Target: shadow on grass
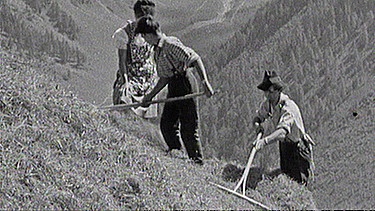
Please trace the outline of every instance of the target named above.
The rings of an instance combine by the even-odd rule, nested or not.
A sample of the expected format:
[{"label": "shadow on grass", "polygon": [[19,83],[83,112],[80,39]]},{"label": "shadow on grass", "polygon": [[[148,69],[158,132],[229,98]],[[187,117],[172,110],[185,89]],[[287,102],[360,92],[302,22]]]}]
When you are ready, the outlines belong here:
[{"label": "shadow on grass", "polygon": [[[280,168],[274,170],[270,172],[267,172],[263,169],[259,167],[251,167],[249,171],[249,173],[246,184],[248,188],[254,189],[256,188],[258,183],[262,180],[264,176],[272,179],[278,176],[282,173]],[[222,175],[222,176],[225,181],[234,182],[238,181],[242,176],[245,168],[241,168],[236,166],[232,164],[228,164],[223,168]]]}]

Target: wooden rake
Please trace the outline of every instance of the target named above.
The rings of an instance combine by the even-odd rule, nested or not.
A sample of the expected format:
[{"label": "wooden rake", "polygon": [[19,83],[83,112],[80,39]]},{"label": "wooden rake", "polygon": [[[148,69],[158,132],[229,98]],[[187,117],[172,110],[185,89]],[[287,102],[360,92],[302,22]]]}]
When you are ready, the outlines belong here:
[{"label": "wooden rake", "polygon": [[[235,191],[239,190],[238,189],[241,185],[242,183],[242,194],[245,195],[246,189],[246,185],[249,172],[256,153],[257,151],[254,146],[249,157],[246,167],[242,176],[240,180],[236,186],[234,190]],[[262,133],[258,133],[256,141],[257,140],[261,139],[262,135]]]},{"label": "wooden rake", "polygon": [[[246,196],[246,184],[249,172],[256,153],[258,151],[254,148],[253,148],[249,157],[246,167],[242,176],[240,180],[234,189],[235,190],[232,190],[218,184],[212,182],[208,182],[211,184],[219,188],[235,195],[246,200],[263,208],[263,209],[270,210],[272,209],[269,207],[257,201]],[[261,139],[262,135],[262,133],[258,133],[256,141],[257,140]],[[242,194],[237,192],[237,191],[241,186],[242,184]]]}]

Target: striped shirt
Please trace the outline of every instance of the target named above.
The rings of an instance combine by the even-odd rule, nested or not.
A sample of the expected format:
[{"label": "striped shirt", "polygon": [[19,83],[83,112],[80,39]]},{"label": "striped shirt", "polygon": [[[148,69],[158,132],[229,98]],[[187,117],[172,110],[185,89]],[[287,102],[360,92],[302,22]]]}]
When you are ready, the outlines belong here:
[{"label": "striped shirt", "polygon": [[188,47],[184,46],[182,42],[178,38],[166,36],[164,35],[159,42],[156,48],[155,53],[155,59],[157,67],[158,76],[167,78],[172,77],[176,74],[184,72],[189,67],[190,67],[193,62],[198,60],[200,57],[195,51]]}]

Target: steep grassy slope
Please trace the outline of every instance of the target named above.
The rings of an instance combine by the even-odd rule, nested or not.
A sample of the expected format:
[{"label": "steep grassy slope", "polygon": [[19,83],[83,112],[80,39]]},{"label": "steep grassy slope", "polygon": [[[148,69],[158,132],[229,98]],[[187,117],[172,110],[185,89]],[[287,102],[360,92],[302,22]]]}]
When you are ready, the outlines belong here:
[{"label": "steep grassy slope", "polygon": [[[289,86],[286,91],[300,105],[308,131],[318,142],[316,149],[317,179],[312,186],[319,208],[343,208],[364,209],[374,207],[373,182],[373,145],[374,129],[373,120],[374,61],[375,38],[374,21],[374,1],[301,1],[273,0],[257,14],[254,22],[250,22],[237,36],[231,37],[225,29],[233,29],[231,24],[243,25],[250,19],[245,12],[253,13],[253,5],[247,1],[250,10],[239,11],[241,1],[226,1],[232,9],[223,14],[223,5],[218,3],[211,11],[202,9],[212,5],[213,1],[205,1],[201,6],[194,1],[179,1],[159,0],[159,16],[165,30],[181,35],[186,44],[196,47],[204,57],[213,55],[206,63],[215,88],[222,91],[212,99],[202,101],[204,151],[206,156],[232,160],[244,165],[250,150],[249,141],[255,138],[250,123],[254,112],[262,98],[262,93],[254,87],[261,81],[264,69],[277,69]],[[81,28],[79,41],[70,41],[57,32],[53,34],[72,45],[79,44],[89,56],[86,72],[66,64],[59,64],[53,67],[42,65],[43,69],[56,75],[57,81],[48,92],[56,93],[53,88],[62,83],[76,92],[74,94],[91,102],[109,104],[111,85],[116,67],[116,53],[111,46],[110,34],[127,19],[133,17],[129,1],[102,0],[84,4],[71,3],[80,1],[59,1],[62,8],[70,14]],[[76,148],[87,154],[94,153],[83,147],[98,149],[104,148],[108,159],[101,159],[99,163],[90,160],[90,167],[104,165],[103,169],[115,169],[121,172],[122,165],[117,166],[102,162],[124,157],[121,150],[143,162],[149,158],[134,155],[122,148],[123,138],[112,138],[118,142],[114,144],[120,151],[112,152],[107,145],[93,145],[89,139],[87,146],[81,144],[72,134],[81,134],[83,126],[74,119],[76,114],[87,125],[95,125],[94,129],[103,127],[102,123],[121,122],[120,129],[134,132],[136,137],[150,137],[157,142],[156,155],[163,143],[157,138],[155,126],[151,135],[139,129],[144,123],[128,116],[124,119],[101,113],[97,119],[91,112],[96,108],[90,104],[76,105],[63,101],[57,106],[62,112],[42,108],[45,116],[31,106],[32,115],[19,120],[14,117],[23,109],[25,99],[33,99],[34,93],[25,98],[17,94],[39,89],[39,85],[34,84],[35,78],[19,78],[21,73],[14,72],[18,77],[1,73],[8,85],[13,77],[30,85],[9,84],[9,87],[23,87],[16,94],[7,89],[15,103],[12,108],[21,110],[14,111],[14,116],[1,116],[4,120],[9,117],[7,124],[1,122],[7,131],[3,137],[12,137],[14,130],[22,136],[25,132],[19,132],[20,128],[30,128],[30,140],[16,139],[26,141],[8,150],[2,142],[3,158],[30,158],[25,152],[26,146],[39,136],[32,135],[37,128],[42,128],[39,133],[42,139],[55,136],[42,134],[51,129],[35,118],[41,116],[46,119],[56,113],[63,114],[48,122],[54,125],[56,121],[65,125],[60,131],[70,131],[56,135],[58,139],[53,150],[42,143],[38,149],[47,149],[42,153],[54,158],[53,162],[59,163],[56,155],[64,150],[69,152],[65,157],[85,163],[84,156],[68,150]],[[44,197],[43,201],[60,201],[64,204],[74,203],[87,207],[90,203],[98,200],[92,196],[83,196],[74,202],[63,193],[48,192],[56,186],[71,194],[71,182],[65,188],[65,178],[59,177],[56,183],[43,179],[35,183],[28,169],[42,172],[41,167],[19,159],[8,161],[3,169],[7,176],[3,187],[9,187],[10,192],[2,191],[3,195],[13,200],[5,206],[28,206],[29,198]],[[28,20],[33,24],[24,26],[14,24],[15,28],[30,29],[25,35],[32,37],[40,29],[52,29],[42,11],[42,18],[24,5],[21,0],[8,1],[22,5],[13,11],[19,16]],[[256,164],[267,169],[277,168],[277,146],[271,146],[257,155]],[[110,193],[95,177],[87,179],[74,175],[74,184],[82,181],[92,189],[87,191],[94,194],[98,190]],[[132,169],[119,174],[111,172],[112,182],[133,178],[149,181],[147,176],[136,177]],[[217,49],[212,53],[202,53],[206,46],[223,42],[229,36],[232,41],[223,49]],[[159,203],[148,200],[156,192],[148,191],[141,200],[146,200],[146,204],[161,204],[173,207],[165,197]],[[192,9],[181,13],[176,3],[182,3],[181,8],[202,8],[199,16],[192,15]],[[155,166],[159,164],[159,157],[183,166],[186,161],[175,161],[158,153]],[[120,185],[114,188],[122,191],[113,192],[117,197],[123,193],[136,194]],[[207,170],[217,176],[222,164],[212,161],[213,170]],[[12,184],[11,177],[18,178],[19,168],[25,177],[17,181],[26,182]],[[188,168],[182,174],[198,180],[192,169]],[[279,207],[292,206],[283,199],[273,203]],[[201,202],[194,201],[181,206],[187,208],[198,206]],[[206,22],[215,22],[217,17],[225,17],[222,22],[206,26]],[[94,170],[80,170],[78,175],[95,174]],[[279,196],[266,188],[260,195]],[[143,138],[147,150],[155,144]],[[40,196],[35,195],[26,186],[35,187]],[[69,109],[63,109],[64,104],[76,108],[72,114]],[[57,169],[71,168],[72,164],[65,160],[66,165]],[[105,207],[111,208],[112,202],[100,202]],[[17,69],[17,65],[9,64],[6,70]],[[215,52],[220,52],[229,58],[216,57]],[[308,2],[302,9],[295,11],[296,7]],[[109,128],[105,127],[98,134],[105,134]],[[34,122],[37,127],[28,127],[28,122]],[[176,6],[177,10],[170,10],[170,3]],[[123,131],[118,136],[115,131],[113,137],[123,137]],[[154,183],[162,187],[163,179]],[[134,154],[143,154],[140,150],[136,149]],[[39,100],[51,99],[43,95]],[[174,17],[172,21],[162,14]],[[216,70],[217,61],[222,62]],[[281,178],[274,183],[286,181]],[[178,23],[178,27],[173,27],[173,22]],[[222,205],[206,206],[218,208]],[[9,43],[2,38],[1,43]],[[8,126],[11,122],[20,123]],[[219,41],[221,34],[225,39]],[[107,136],[100,135],[104,141]],[[25,189],[27,194],[20,195]],[[288,195],[287,189],[281,189]],[[188,195],[189,199],[197,196]],[[93,136],[99,136],[95,131]],[[190,24],[183,21],[190,20]],[[225,63],[233,60],[229,65]]]},{"label": "steep grassy slope", "polygon": [[[14,51],[9,51],[1,46],[0,99],[0,182],[0,209],[34,209],[38,210],[65,209],[71,210],[88,209],[102,210],[143,209],[255,209],[259,208],[236,197],[225,193],[206,183],[210,181],[233,187],[235,183],[222,180],[223,163],[216,160],[206,160],[205,166],[197,166],[190,162],[182,152],[166,156],[163,151],[163,145],[158,136],[153,124],[137,118],[129,113],[107,113],[97,109],[94,105],[80,100],[71,92],[65,92],[48,73],[51,67],[43,61],[27,58]],[[259,182],[255,189],[247,189],[247,195],[275,209],[314,209],[315,207],[311,192],[281,175],[273,180],[267,179]]]}]

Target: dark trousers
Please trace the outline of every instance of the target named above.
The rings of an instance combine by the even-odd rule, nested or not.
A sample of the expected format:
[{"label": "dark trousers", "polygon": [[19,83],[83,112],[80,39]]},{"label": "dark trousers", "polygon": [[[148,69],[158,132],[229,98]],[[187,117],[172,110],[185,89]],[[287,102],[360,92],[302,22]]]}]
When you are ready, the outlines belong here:
[{"label": "dark trousers", "polygon": [[308,170],[310,166],[309,161],[303,158],[300,154],[298,148],[297,143],[295,143],[287,141],[282,141],[284,142],[279,142],[280,158],[280,163],[281,171],[299,183],[307,185],[309,174],[309,170]]},{"label": "dark trousers", "polygon": [[[165,103],[160,123],[160,127],[165,141],[169,148],[169,150],[176,149],[181,149],[181,144],[179,140],[179,135],[180,135],[185,147],[189,157],[195,160],[202,160],[201,146],[199,138],[198,123],[198,117],[197,106],[194,99],[186,99],[188,100],[183,100]],[[174,76],[168,84],[168,98],[176,97],[181,96],[192,93],[192,86],[187,76],[184,74],[182,75]]]}]

